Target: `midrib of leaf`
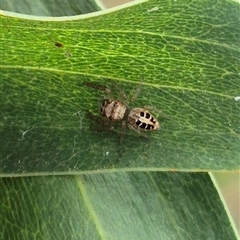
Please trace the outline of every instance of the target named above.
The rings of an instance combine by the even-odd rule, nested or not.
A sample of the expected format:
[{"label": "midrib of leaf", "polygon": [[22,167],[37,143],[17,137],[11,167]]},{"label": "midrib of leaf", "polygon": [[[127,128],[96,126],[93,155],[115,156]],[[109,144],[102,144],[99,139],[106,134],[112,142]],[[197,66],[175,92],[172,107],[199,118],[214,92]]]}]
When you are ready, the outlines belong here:
[{"label": "midrib of leaf", "polygon": [[106,239],[105,233],[104,232],[104,228],[103,230],[102,225],[99,220],[94,209],[92,204],[90,200],[87,192],[85,187],[83,179],[80,178],[76,176],[75,178],[80,192],[88,212],[93,222],[96,227],[96,231],[98,232],[101,239]]}]

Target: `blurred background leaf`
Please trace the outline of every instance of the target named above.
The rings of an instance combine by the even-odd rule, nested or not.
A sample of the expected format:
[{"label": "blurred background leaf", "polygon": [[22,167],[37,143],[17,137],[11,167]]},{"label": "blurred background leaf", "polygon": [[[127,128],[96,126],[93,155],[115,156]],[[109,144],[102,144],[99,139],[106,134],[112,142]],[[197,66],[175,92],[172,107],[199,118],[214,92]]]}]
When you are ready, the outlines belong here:
[{"label": "blurred background leaf", "polygon": [[1,225],[0,229],[1,239],[113,239],[117,240],[130,239],[172,239],[194,239],[198,240],[207,239],[215,240],[228,239],[235,239],[230,223],[220,200],[208,175],[204,173],[176,173],[144,172],[89,174],[75,176],[34,177],[20,178],[3,178],[1,182],[2,196],[2,205],[0,213]]},{"label": "blurred background leaf", "polygon": [[72,1],[66,0],[43,0],[33,1],[23,0],[20,2],[17,0],[10,0],[12,1],[5,0],[1,0],[1,9],[6,11],[10,11],[18,13],[39,16],[48,16],[52,17],[71,16],[89,13],[101,10],[101,5],[99,1],[89,0],[70,0]]}]

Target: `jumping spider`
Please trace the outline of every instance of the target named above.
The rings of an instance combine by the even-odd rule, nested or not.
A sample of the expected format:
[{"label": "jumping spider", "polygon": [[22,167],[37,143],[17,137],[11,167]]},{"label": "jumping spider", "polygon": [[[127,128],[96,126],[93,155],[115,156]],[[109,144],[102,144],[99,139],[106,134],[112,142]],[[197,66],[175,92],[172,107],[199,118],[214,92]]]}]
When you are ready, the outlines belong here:
[{"label": "jumping spider", "polygon": [[[106,118],[111,121],[122,121],[122,125],[125,130],[126,123],[129,128],[136,131],[141,134],[141,132],[146,131],[154,131],[159,129],[160,125],[158,121],[148,110],[153,109],[152,107],[138,108],[130,108],[128,105],[128,99],[126,95],[123,91],[118,88],[119,95],[122,101],[115,99],[111,90],[107,88],[105,91],[107,93],[107,97],[104,98],[102,102],[101,111],[102,116]],[[130,100],[133,101],[137,98],[138,94],[139,94],[142,81],[141,81],[134,94]],[[160,111],[162,115],[167,118],[169,117]],[[125,103],[122,102],[127,102]]]}]

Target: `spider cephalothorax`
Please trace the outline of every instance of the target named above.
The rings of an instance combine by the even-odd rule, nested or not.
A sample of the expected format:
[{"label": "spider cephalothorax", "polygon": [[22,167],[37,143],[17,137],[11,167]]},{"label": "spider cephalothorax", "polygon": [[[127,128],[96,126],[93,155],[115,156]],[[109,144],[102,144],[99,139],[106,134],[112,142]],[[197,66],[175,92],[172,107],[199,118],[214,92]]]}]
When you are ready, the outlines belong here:
[{"label": "spider cephalothorax", "polygon": [[113,121],[116,120],[123,120],[126,112],[127,108],[124,104],[116,100],[106,99],[104,99],[102,105],[101,110],[102,116],[106,117],[108,119]]}]

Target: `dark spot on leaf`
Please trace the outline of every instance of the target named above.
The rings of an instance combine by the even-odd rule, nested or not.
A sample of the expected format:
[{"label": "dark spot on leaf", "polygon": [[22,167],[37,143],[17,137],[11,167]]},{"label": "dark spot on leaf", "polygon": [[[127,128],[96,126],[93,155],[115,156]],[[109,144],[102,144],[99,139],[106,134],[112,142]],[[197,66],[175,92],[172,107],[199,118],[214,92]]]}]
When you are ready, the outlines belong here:
[{"label": "dark spot on leaf", "polygon": [[61,48],[63,47],[63,44],[59,42],[56,42],[55,45],[56,47]]}]

